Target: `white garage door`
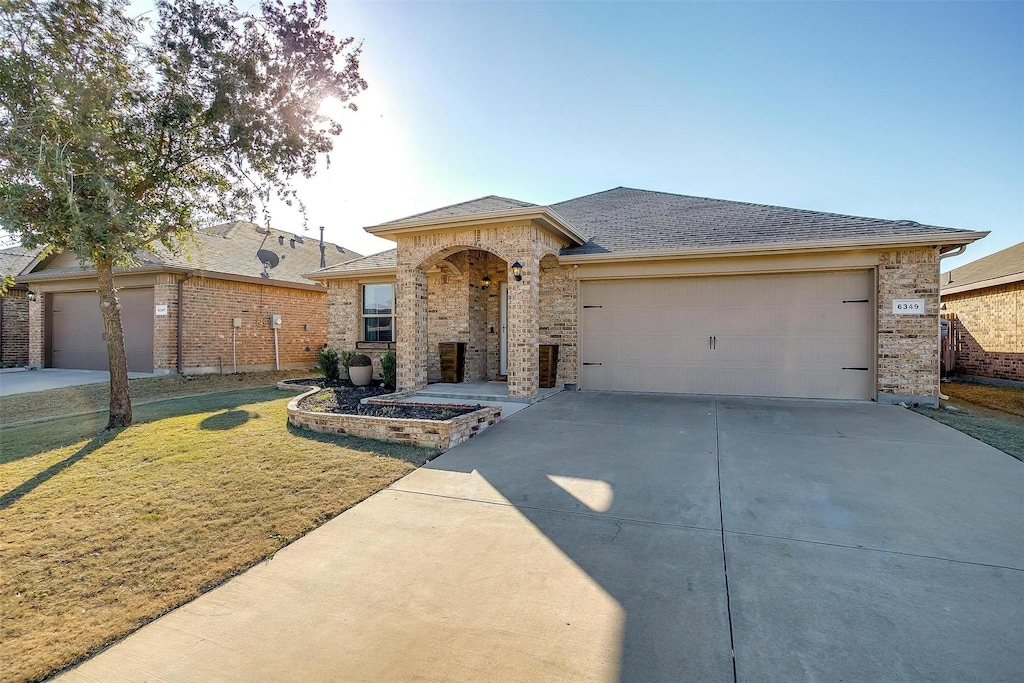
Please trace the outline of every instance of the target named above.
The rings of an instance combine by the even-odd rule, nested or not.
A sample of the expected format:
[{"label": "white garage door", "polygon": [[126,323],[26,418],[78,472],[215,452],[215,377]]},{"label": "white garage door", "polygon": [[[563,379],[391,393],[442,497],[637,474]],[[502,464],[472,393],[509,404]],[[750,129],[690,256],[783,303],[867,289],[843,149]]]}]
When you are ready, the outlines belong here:
[{"label": "white garage door", "polygon": [[581,284],[581,385],[582,389],[848,399],[866,399],[874,397],[873,348],[873,276],[870,270],[843,272],[745,276],[586,281]]},{"label": "white garage door", "polygon": [[[99,306],[99,296],[94,292],[69,292],[49,295],[48,315],[49,335],[48,367],[60,368],[107,370],[109,366],[102,316]],[[128,370],[134,372],[152,372],[154,343],[153,300],[153,288],[121,289],[117,294],[120,302]]]}]

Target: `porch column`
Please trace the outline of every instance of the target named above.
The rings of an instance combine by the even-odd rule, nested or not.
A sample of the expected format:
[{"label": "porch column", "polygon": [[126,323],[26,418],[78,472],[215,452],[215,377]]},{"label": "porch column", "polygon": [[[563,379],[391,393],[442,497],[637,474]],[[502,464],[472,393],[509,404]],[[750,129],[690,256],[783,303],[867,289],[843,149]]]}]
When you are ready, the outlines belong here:
[{"label": "porch column", "polygon": [[539,374],[538,344],[539,340],[539,261],[533,254],[524,254],[519,260],[522,266],[522,281],[516,281],[512,274],[512,262],[508,265],[507,394],[513,397],[532,397],[538,394]]},{"label": "porch column", "polygon": [[427,279],[425,271],[413,266],[404,266],[400,264],[397,271],[396,281],[397,367],[396,385],[399,390],[421,389],[427,385]]}]

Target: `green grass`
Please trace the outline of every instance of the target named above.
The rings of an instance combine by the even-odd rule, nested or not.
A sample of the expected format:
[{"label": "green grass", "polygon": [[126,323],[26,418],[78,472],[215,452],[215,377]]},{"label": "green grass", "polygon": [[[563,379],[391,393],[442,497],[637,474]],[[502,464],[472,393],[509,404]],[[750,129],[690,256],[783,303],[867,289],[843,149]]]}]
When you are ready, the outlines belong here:
[{"label": "green grass", "polygon": [[133,630],[251,566],[422,464],[433,451],[363,439],[308,433],[286,425],[286,404],[295,395],[271,389],[257,389],[151,403],[136,408],[136,425],[116,432],[98,433],[107,420],[102,413],[0,429],[0,653],[0,681],[39,680],[95,652]]}]

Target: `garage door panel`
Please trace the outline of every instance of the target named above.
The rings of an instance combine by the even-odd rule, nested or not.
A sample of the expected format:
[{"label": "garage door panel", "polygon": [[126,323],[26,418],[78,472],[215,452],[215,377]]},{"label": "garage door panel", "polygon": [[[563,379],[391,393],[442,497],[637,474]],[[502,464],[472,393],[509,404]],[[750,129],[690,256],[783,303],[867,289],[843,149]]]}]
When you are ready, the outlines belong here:
[{"label": "garage door panel", "polygon": [[871,372],[842,370],[846,367],[872,367],[872,298],[873,278],[870,271],[852,272],[583,282],[581,297],[590,307],[581,312],[581,350],[583,363],[602,363],[581,368],[581,386],[587,389],[836,398],[870,398],[874,391]]},{"label": "garage door panel", "polygon": [[[99,296],[94,292],[52,293],[50,308],[50,365],[57,368],[107,370],[109,366],[102,316],[99,307]],[[153,372],[153,288],[139,288],[120,290],[117,295],[120,302],[128,369],[133,372]]]}]

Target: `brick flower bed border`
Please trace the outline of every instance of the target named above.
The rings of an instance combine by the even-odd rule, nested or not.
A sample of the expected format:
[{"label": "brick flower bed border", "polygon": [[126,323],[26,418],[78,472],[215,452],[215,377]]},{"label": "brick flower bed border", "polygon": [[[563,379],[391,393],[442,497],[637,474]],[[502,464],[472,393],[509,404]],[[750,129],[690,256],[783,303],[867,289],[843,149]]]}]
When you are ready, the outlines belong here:
[{"label": "brick flower bed border", "polygon": [[[351,435],[399,443],[430,447],[447,450],[469,439],[500,420],[501,406],[483,406],[478,410],[443,421],[315,412],[299,409],[299,404],[303,399],[320,391],[320,387],[305,387],[306,391],[288,403],[288,420],[291,425],[316,432]],[[365,399],[366,404],[385,405],[423,406],[438,408],[466,408],[465,404],[406,403],[397,404],[395,400],[409,395],[413,392],[399,392]],[[277,388],[293,391],[297,388],[295,384],[279,383]]]}]

